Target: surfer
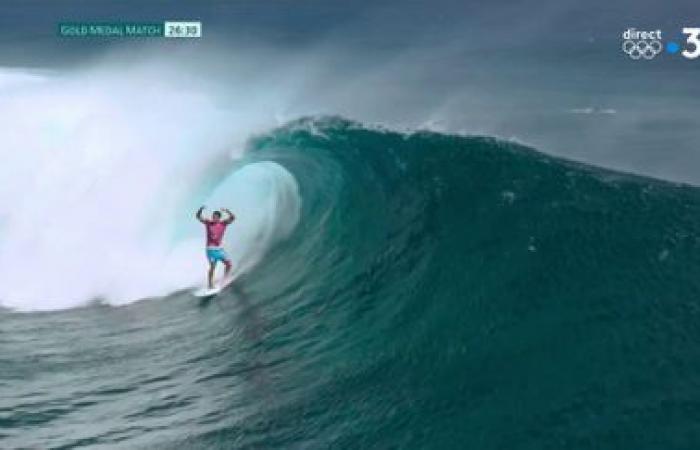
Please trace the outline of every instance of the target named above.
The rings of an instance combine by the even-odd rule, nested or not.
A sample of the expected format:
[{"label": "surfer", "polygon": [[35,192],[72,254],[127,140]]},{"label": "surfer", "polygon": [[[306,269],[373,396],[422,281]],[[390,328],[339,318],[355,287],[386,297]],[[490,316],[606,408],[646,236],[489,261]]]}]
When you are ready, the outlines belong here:
[{"label": "surfer", "polygon": [[213,212],[211,220],[205,219],[202,214],[205,207],[201,206],[196,214],[196,218],[206,226],[206,255],[209,262],[208,281],[208,285],[209,289],[214,289],[213,282],[216,264],[219,260],[225,265],[225,277],[229,275],[232,265],[230,259],[223,249],[222,244],[223,237],[227,226],[231,224],[235,219],[234,215],[229,209],[221,208],[228,216],[225,220],[222,220],[222,214],[219,210]]}]

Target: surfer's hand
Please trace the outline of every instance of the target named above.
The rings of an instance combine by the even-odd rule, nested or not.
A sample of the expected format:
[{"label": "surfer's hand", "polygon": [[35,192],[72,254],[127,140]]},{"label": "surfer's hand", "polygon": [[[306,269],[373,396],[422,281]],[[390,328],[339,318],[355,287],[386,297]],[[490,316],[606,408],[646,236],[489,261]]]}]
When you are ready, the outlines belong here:
[{"label": "surfer's hand", "polygon": [[235,216],[234,215],[229,209],[222,207],[221,210],[227,213],[229,217],[227,217],[229,218],[225,221],[230,224],[231,223],[235,220]]}]

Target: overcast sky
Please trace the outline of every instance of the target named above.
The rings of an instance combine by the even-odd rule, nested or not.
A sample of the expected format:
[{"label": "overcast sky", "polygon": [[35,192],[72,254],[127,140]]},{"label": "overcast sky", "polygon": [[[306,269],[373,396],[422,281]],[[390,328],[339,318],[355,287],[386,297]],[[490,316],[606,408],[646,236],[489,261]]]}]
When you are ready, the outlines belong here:
[{"label": "overcast sky", "polygon": [[[386,101],[363,104],[333,97],[324,112],[346,114],[362,120],[492,135],[521,140],[547,152],[613,168],[684,182],[700,184],[700,112],[699,92],[700,59],[691,61],[663,53],[653,61],[632,61],[621,52],[621,33],[629,27],[663,30],[665,40],[679,40],[682,26],[700,26],[700,5],[697,1],[603,0],[589,1],[567,0],[498,1],[410,0],[335,1],[323,0],[252,0],[202,1],[4,0],[0,5],[0,66],[63,69],[86,63],[114,51],[127,52],[158,46],[163,55],[185,45],[193,55],[198,51],[221,54],[216,60],[226,62],[245,49],[248,59],[259,50],[260,59],[283,55],[315,55],[314,61],[324,60],[329,72],[318,89],[329,93],[334,82],[358,80],[374,98],[384,96]],[[196,43],[138,40],[67,39],[56,36],[59,21],[138,21],[157,22],[168,19],[194,19],[203,21],[204,37]]]}]

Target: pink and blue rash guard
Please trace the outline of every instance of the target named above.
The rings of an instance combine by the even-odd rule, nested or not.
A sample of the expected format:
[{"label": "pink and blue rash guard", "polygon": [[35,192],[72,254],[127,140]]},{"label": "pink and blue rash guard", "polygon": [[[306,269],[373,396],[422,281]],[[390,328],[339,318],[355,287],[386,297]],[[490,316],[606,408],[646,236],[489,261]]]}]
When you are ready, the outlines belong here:
[{"label": "pink and blue rash guard", "polygon": [[222,221],[216,222],[210,221],[206,221],[205,223],[207,239],[206,247],[220,247],[222,240],[224,234],[228,223]]}]

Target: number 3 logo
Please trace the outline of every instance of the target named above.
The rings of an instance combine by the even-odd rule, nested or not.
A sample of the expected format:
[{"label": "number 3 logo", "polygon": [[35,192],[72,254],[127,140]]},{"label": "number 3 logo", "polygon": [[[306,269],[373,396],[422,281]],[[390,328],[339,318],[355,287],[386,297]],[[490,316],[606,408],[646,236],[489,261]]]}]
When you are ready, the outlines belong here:
[{"label": "number 3 logo", "polygon": [[693,46],[693,51],[684,50],[682,53],[683,56],[689,59],[695,59],[700,57],[700,28],[683,28],[683,33],[688,35],[687,43]]}]

